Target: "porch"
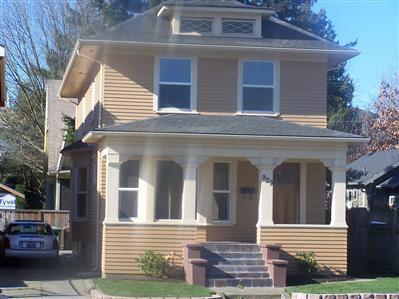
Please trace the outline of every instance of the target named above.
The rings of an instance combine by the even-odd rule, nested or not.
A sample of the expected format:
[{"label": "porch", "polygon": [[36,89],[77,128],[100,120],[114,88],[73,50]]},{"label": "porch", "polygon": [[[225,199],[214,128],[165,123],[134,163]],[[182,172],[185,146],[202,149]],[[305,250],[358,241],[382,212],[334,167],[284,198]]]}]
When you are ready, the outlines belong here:
[{"label": "porch", "polygon": [[[272,141],[246,145],[243,141],[228,145],[216,140],[190,143],[177,139],[153,139],[139,138],[134,142],[124,142],[120,139],[109,140],[102,151],[104,169],[106,174],[105,187],[105,199],[106,203],[103,241],[103,274],[139,274],[134,259],[148,248],[165,255],[173,255],[173,264],[178,273],[183,270],[182,243],[202,243],[220,241],[233,241],[282,245],[282,259],[289,261],[288,274],[298,273],[293,258],[298,251],[314,251],[324,274],[346,274],[346,266],[345,179],[345,147],[334,146],[330,143]],[[331,223],[326,223],[326,168],[331,169],[332,183]]]}]

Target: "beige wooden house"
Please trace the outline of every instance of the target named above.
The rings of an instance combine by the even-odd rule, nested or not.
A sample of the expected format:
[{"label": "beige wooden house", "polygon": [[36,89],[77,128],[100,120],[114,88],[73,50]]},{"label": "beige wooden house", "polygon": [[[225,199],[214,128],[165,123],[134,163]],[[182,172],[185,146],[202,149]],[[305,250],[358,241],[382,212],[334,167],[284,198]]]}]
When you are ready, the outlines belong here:
[{"label": "beige wooden house", "polygon": [[[322,273],[346,274],[347,268],[347,226],[345,220],[345,183],[346,151],[349,144],[366,141],[362,137],[326,129],[327,121],[327,71],[360,53],[355,50],[337,45],[273,17],[273,10],[244,5],[236,0],[190,1],[170,0],[103,33],[78,41],[66,71],[60,90],[60,97],[80,99],[76,111],[76,143],[63,150],[71,155],[73,161],[72,182],[74,196],[71,219],[75,251],[90,260],[104,276],[140,274],[135,259],[147,249],[173,256],[172,265],[177,272],[182,271],[182,243],[231,242],[282,244],[282,258],[289,261],[288,273],[295,273],[296,269],[293,257],[297,251],[315,251]],[[332,188],[331,223],[326,223],[326,168],[332,171]]]}]

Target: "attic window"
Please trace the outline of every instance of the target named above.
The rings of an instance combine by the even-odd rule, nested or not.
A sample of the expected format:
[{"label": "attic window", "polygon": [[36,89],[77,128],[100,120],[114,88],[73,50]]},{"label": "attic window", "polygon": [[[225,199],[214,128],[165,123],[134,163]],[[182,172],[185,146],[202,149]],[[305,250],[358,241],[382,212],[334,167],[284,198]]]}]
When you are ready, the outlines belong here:
[{"label": "attic window", "polygon": [[197,33],[201,34],[208,33],[212,33],[212,29],[213,25],[212,19],[194,18],[181,18],[180,25],[180,33]]},{"label": "attic window", "polygon": [[223,19],[222,22],[222,33],[225,34],[234,34],[253,35],[254,33],[254,20],[231,19],[230,19]]}]

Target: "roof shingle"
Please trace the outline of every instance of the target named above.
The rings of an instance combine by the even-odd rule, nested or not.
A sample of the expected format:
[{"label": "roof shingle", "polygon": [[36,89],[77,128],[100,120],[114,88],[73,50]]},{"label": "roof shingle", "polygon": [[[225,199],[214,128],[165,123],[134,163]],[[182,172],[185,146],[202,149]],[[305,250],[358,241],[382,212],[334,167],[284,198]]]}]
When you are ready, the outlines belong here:
[{"label": "roof shingle", "polygon": [[306,126],[293,123],[264,116],[250,116],[202,115],[171,114],[163,116],[151,118],[119,125],[96,129],[93,131],[112,132],[128,132],[151,133],[193,134],[204,135],[208,134],[217,135],[240,135],[256,136],[313,137],[342,138],[363,138],[360,136],[327,129]]}]

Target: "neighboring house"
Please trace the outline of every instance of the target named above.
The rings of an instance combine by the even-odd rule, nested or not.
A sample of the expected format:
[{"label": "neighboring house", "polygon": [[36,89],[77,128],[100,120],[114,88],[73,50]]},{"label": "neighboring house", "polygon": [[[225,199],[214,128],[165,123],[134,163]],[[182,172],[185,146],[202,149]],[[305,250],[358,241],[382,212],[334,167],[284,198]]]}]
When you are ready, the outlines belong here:
[{"label": "neighboring house", "polygon": [[64,138],[64,131],[65,125],[62,119],[64,115],[71,117],[75,117],[76,104],[59,98],[58,93],[62,80],[47,80],[46,106],[45,125],[45,133],[44,150],[46,155],[48,166],[46,185],[46,209],[65,210],[69,210],[70,206],[70,158],[63,156],[60,152],[65,145]]},{"label": "neighboring house", "polygon": [[[345,274],[347,270],[347,226],[345,221],[346,169],[346,152],[349,144],[366,141],[363,137],[327,129],[327,71],[360,53],[355,50],[337,45],[275,18],[273,10],[244,5],[235,0],[191,1],[166,1],[166,2],[105,32],[78,42],[67,68],[60,90],[61,98],[79,98],[76,114],[76,142],[62,151],[72,157],[72,187],[74,198],[71,213],[72,232],[76,252],[90,260],[104,276],[140,274],[135,258],[148,249],[173,257],[172,268],[181,274],[184,265],[182,243],[205,243],[217,241],[282,244],[282,258],[289,260],[289,274],[298,273],[294,260],[297,251],[315,251],[321,274]],[[331,223],[325,223],[325,186],[326,166],[332,170],[333,192]],[[207,280],[210,285],[216,280]]]},{"label": "neighboring house", "polygon": [[392,149],[390,150],[378,152],[364,156],[353,162],[347,166],[347,174],[348,178],[347,191],[347,197],[348,205],[354,208],[361,207],[369,209],[369,218],[371,223],[385,223],[389,222],[389,196],[399,196],[399,149]]}]

